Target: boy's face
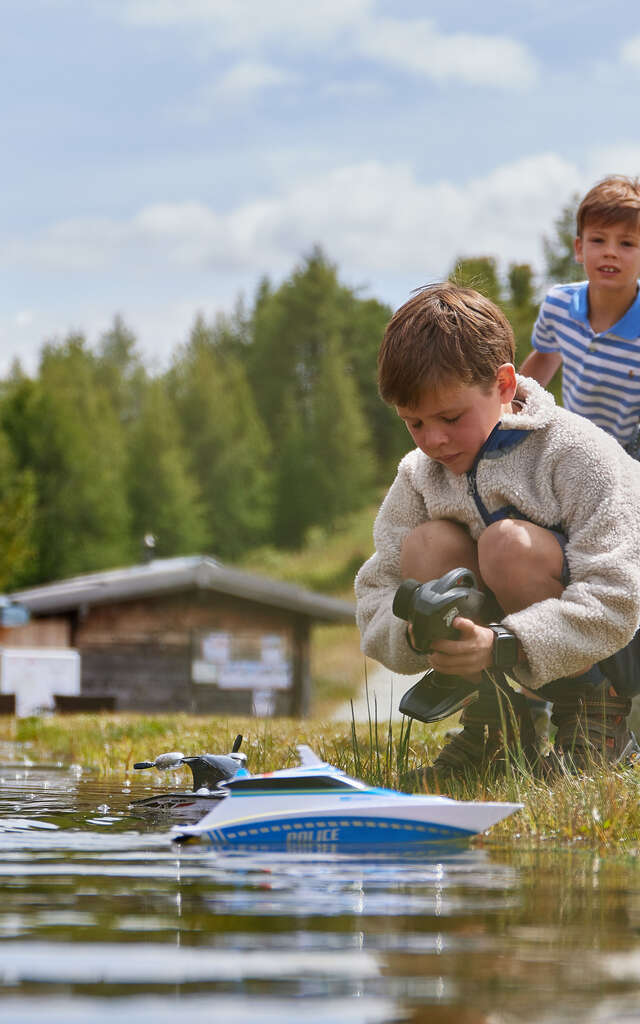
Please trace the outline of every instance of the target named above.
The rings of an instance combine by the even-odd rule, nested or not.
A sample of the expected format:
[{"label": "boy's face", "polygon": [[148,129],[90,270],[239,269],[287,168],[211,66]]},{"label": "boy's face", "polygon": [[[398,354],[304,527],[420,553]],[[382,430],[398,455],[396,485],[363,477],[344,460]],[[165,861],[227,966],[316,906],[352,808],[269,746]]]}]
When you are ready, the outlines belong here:
[{"label": "boy's face", "polygon": [[590,285],[616,292],[628,292],[633,296],[637,288],[637,281],[640,276],[640,223],[621,222],[605,225],[588,222],[584,227],[582,235],[575,239],[575,250],[576,260],[584,265],[586,274]]},{"label": "boy's face", "polygon": [[440,463],[456,475],[461,475],[470,469],[478,452],[512,401],[516,390],[515,370],[511,364],[503,364],[498,370],[495,383],[488,387],[477,385],[461,385],[454,381],[445,384],[437,390],[424,390],[416,407],[396,407],[397,413],[404,421],[417,447],[430,458]]}]

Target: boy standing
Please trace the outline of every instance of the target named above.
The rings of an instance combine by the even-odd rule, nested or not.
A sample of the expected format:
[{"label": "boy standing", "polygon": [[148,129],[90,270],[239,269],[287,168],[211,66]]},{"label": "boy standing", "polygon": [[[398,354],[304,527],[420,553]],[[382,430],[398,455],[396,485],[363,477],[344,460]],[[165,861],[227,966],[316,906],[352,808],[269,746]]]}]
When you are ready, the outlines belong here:
[{"label": "boy standing", "polygon": [[[397,311],[388,325],[379,353],[379,387],[382,398],[397,409],[417,447],[404,457],[374,524],[375,553],[356,575],[357,618],[364,652],[398,673],[417,673],[430,661],[427,682],[431,709],[454,686],[478,687],[481,697],[462,712],[463,731],[446,746],[434,764],[435,773],[482,768],[501,751],[503,717],[494,689],[482,684],[483,673],[498,665],[554,705],[558,750],[572,748],[576,761],[602,753],[607,762],[617,763],[633,746],[626,720],[635,688],[617,671],[616,652],[627,649],[640,619],[640,467],[606,434],[587,421],[563,409],[535,382],[515,374],[513,331],[500,309],[479,293],[447,283],[424,288]],[[457,567],[470,568],[504,613],[500,624],[484,625],[459,617],[452,622],[460,638],[436,641],[429,652],[416,651],[402,621],[392,613],[393,596],[403,579],[430,581]],[[532,730],[526,699],[516,693],[508,718],[528,746]],[[505,635],[511,638],[509,666],[503,657]]]},{"label": "boy standing", "polygon": [[577,213],[577,236],[574,243],[576,260],[584,265],[587,281],[579,284],[560,284],[551,288],[542,304],[532,335],[533,352],[524,360],[520,372],[546,386],[562,364],[563,370],[563,403],[566,408],[590,419],[615,437],[624,447],[633,441],[635,429],[640,421],[640,295],[637,287],[640,274],[640,180],[613,175],[600,181],[584,196]]}]

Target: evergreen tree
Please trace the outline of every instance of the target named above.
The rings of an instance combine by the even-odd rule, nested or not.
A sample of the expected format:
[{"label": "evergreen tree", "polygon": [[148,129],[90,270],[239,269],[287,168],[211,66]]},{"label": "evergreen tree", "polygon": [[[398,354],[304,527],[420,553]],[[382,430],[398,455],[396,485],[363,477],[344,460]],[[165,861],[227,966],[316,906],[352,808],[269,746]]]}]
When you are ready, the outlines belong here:
[{"label": "evergreen tree", "polygon": [[18,470],[6,433],[0,430],[0,591],[7,591],[15,588],[32,577],[35,553],[34,528],[36,493],[34,477],[30,470]]},{"label": "evergreen tree", "polygon": [[511,264],[508,271],[508,296],[501,304],[513,327],[516,346],[516,366],[519,367],[531,349],[531,336],[538,310],[538,303],[535,295],[532,268],[527,264]]},{"label": "evergreen tree", "polygon": [[95,359],[95,377],[97,385],[104,390],[121,423],[125,426],[135,421],[140,412],[141,405],[148,378],[141,356],[138,351],[135,335],[128,329],[120,316],[116,316],[110,329],[101,336]]},{"label": "evergreen tree", "polygon": [[255,307],[253,319],[253,339],[247,355],[249,377],[260,414],[275,445],[279,447],[284,439],[281,413],[284,402],[290,398],[304,419],[308,417],[320,357],[327,337],[342,330],[342,313],[338,299],[339,288],[335,268],[326,261],[320,250],[316,249],[276,292],[262,294]]},{"label": "evergreen tree", "polygon": [[324,520],[324,510],[319,504],[315,460],[311,450],[309,425],[304,423],[291,396],[284,396],[284,407],[280,413],[281,434],[282,438],[275,463],[274,478],[274,515],[272,539],[277,546],[294,549],[303,545],[306,532],[310,525]]},{"label": "evergreen tree", "polygon": [[554,222],[554,234],[550,239],[546,234],[543,238],[543,246],[545,261],[545,276],[549,284],[577,282],[585,279],[584,267],[575,261],[574,242],[576,235],[576,215],[580,197],[576,194],[570,202],[563,209],[560,215]]},{"label": "evergreen tree", "polygon": [[374,460],[355,382],[348,368],[337,338],[328,338],[320,360],[314,392],[305,416],[289,397],[283,412],[283,441],[277,462],[274,537],[278,545],[294,548],[303,544],[308,528],[315,525],[330,527],[344,514],[356,509],[370,500],[374,466]]},{"label": "evergreen tree", "polygon": [[318,504],[315,521],[331,525],[342,515],[358,508],[370,500],[374,463],[354,377],[349,371],[337,338],[331,335],[327,340],[319,367],[315,392],[310,445],[313,458],[315,487]]},{"label": "evergreen tree", "polygon": [[189,342],[177,356],[168,378],[169,387],[175,401],[191,472],[199,487],[207,526],[210,551],[222,557],[236,558],[269,537],[272,524],[272,475],[269,463],[271,447],[268,435],[257,412],[244,370],[238,359],[221,353],[216,346],[215,333],[199,317],[193,328]]},{"label": "evergreen tree", "polygon": [[394,410],[381,401],[377,384],[377,354],[387,325],[392,315],[391,308],[374,299],[361,299],[345,288],[345,316],[341,339],[341,347],[346,364],[356,389],[368,434],[370,450],[377,463],[374,467],[376,478],[381,482],[385,482],[409,447],[409,437],[403,423],[399,419]]},{"label": "evergreen tree", "polygon": [[339,282],[335,266],[330,263],[319,248],[315,249],[278,289],[274,290],[265,278],[260,284],[251,320],[252,339],[246,350],[248,373],[260,412],[276,448],[283,451],[290,422],[282,413],[292,403],[303,423],[308,423],[318,371],[329,337],[336,339],[347,369],[355,384],[368,429],[370,449],[377,459],[379,479],[387,478],[390,465],[407,449],[396,415],[381,402],[377,390],[376,367],[377,352],[391,312],[390,308],[374,299],[363,299]]},{"label": "evergreen tree", "polygon": [[198,488],[188,469],[188,461],[175,408],[168,396],[163,380],[155,380],[148,383],[144,392],[139,417],[131,427],[128,448],[128,489],[131,518],[132,537],[141,545],[145,535],[151,533],[155,539],[155,553],[161,557],[202,552],[207,548],[208,533]]},{"label": "evergreen tree", "polygon": [[97,383],[95,362],[81,336],[71,336],[63,343],[44,347],[38,380],[17,382],[6,413],[6,424],[12,444],[22,467],[32,469],[36,483],[37,503],[35,535],[38,550],[32,578],[42,581],[126,563],[131,557],[128,511],[125,484],[125,460],[122,429],[106,393]]}]

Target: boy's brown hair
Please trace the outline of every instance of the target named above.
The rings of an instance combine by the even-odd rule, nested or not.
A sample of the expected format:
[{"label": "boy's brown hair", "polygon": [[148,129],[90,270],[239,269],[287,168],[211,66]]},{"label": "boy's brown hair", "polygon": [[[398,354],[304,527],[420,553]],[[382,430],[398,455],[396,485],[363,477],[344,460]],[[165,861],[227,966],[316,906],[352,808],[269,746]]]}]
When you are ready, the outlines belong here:
[{"label": "boy's brown hair", "polygon": [[390,405],[413,407],[417,405],[425,388],[431,390],[453,381],[462,385],[482,385],[488,387],[494,383],[499,365],[514,362],[514,341],[513,330],[501,310],[486,297],[472,289],[445,282],[423,287],[397,310],[387,327],[378,354],[378,384],[381,397]]},{"label": "boy's brown hair", "polygon": [[617,175],[604,178],[591,188],[582,200],[577,212],[577,236],[581,237],[587,223],[609,226],[615,223],[623,222],[636,230],[640,224],[640,179]]}]

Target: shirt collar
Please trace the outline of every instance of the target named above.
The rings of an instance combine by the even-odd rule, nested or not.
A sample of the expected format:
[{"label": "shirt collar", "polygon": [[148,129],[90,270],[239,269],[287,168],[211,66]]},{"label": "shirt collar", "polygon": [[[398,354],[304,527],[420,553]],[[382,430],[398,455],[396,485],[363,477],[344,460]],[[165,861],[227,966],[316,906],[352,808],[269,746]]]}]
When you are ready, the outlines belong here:
[{"label": "shirt collar", "polygon": [[[630,307],[619,321],[606,331],[601,333],[618,337],[628,340],[637,339],[640,335],[640,287],[634,301]],[[570,298],[569,311],[572,318],[582,323],[588,330],[592,330],[588,318],[588,281],[577,286]]]},{"label": "shirt collar", "polygon": [[481,459],[491,459],[500,458],[509,451],[523,442],[530,434],[530,429],[503,428],[500,420],[493,429],[475,457],[470,473],[477,467]]}]

